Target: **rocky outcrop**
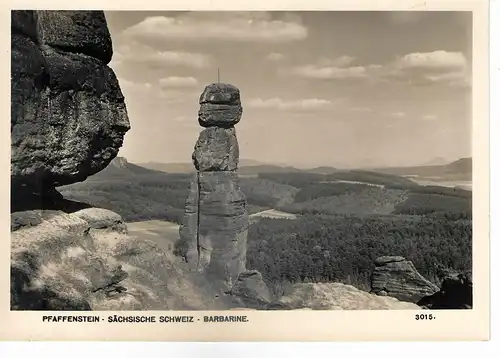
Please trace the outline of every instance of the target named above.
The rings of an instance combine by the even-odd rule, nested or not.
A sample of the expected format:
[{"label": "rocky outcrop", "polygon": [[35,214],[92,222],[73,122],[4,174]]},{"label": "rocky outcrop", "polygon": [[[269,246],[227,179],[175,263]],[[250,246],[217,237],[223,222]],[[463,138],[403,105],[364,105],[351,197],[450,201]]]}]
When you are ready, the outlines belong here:
[{"label": "rocky outcrop", "polygon": [[473,303],[473,293],[472,274],[468,272],[466,273],[459,273],[451,274],[445,278],[442,282],[440,290],[432,295],[424,297],[417,302],[418,305],[429,309],[472,309]]},{"label": "rocky outcrop", "polygon": [[231,290],[231,294],[236,297],[241,299],[245,306],[251,308],[263,308],[270,304],[273,300],[269,289],[263,279],[261,273],[255,270],[241,272]]},{"label": "rocky outcrop", "polygon": [[407,260],[403,257],[399,256],[384,256],[378,258],[375,262],[375,268],[371,277],[371,292],[381,296],[389,296],[397,298],[400,300],[411,302],[416,302],[423,297],[434,293],[440,289],[437,286],[427,280],[417,271],[412,262]]},{"label": "rocky outcrop", "polygon": [[186,202],[184,219],[180,228],[180,241],[184,243],[185,249],[184,255],[189,265],[199,272],[204,272],[221,285],[221,290],[229,292],[239,274],[245,271],[247,230],[248,230],[248,213],[246,207],[246,199],[239,186],[237,171],[239,152],[235,130],[233,125],[239,122],[242,112],[239,91],[236,87],[226,84],[212,84],[206,87],[200,98],[199,123],[206,128],[201,132],[192,156],[197,172],[193,177]]},{"label": "rocky outcrop", "polygon": [[112,211],[106,209],[98,208],[89,208],[87,209],[83,209],[74,213],[75,216],[84,220],[89,224],[91,229],[108,229],[116,231],[125,234],[127,233],[127,226],[123,221],[120,215]]},{"label": "rocky outcrop", "polygon": [[204,276],[190,273],[186,264],[151,241],[126,235],[123,222],[117,214],[101,209],[89,208],[69,214],[59,211],[41,211],[33,215],[38,221],[20,227],[12,233],[11,268],[11,310],[191,310],[208,309],[216,310],[245,307],[228,295],[221,295]]},{"label": "rocky outcrop", "polygon": [[309,308],[315,310],[388,310],[411,309],[421,309],[416,305],[409,302],[403,302],[391,297],[383,297],[375,295],[359,290],[352,286],[339,283],[299,283],[293,285],[291,293],[282,297],[276,306],[278,308],[281,303],[282,306],[278,309],[298,309]]},{"label": "rocky outcrop", "polygon": [[[113,70],[107,66],[112,57],[112,44],[103,11],[12,11],[11,94],[11,173],[13,210],[30,209],[54,200],[55,187],[81,181],[105,168],[116,155],[123,142],[123,137],[130,127],[124,98]],[[28,205],[30,201],[35,201],[32,208]]]},{"label": "rocky outcrop", "polygon": [[[67,214],[56,211],[43,211],[37,224],[22,227],[12,233],[11,258],[11,308],[15,310],[90,310],[102,305],[108,296],[121,293],[126,290],[120,284],[128,275],[116,261],[106,257],[99,249],[99,243],[95,239],[99,230],[91,232],[92,228],[87,221],[83,219],[77,214]],[[88,211],[82,217],[90,219],[93,213]]]}]

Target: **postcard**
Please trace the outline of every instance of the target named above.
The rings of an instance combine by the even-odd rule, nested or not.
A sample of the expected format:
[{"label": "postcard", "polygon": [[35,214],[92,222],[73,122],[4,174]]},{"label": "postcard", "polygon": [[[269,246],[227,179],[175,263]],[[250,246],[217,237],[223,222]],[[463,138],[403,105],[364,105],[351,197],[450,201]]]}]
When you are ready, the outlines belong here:
[{"label": "postcard", "polygon": [[3,190],[5,209],[1,221],[6,234],[1,242],[1,340],[224,341],[489,340],[489,214],[488,1],[361,1],[257,2],[194,1],[144,2],[45,2],[43,7],[12,2],[1,9],[5,24],[2,69],[6,85],[2,97],[5,116],[10,116],[10,150],[5,138]]}]

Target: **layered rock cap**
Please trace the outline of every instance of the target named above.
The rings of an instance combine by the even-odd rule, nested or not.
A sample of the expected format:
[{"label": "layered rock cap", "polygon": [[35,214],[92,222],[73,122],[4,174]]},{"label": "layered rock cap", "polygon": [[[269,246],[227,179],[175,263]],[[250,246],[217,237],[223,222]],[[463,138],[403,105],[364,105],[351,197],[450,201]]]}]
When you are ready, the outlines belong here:
[{"label": "layered rock cap", "polygon": [[203,127],[217,126],[222,127],[228,127],[233,126],[241,120],[243,110],[241,105],[239,89],[232,85],[228,84],[216,83],[207,86],[201,95],[199,100],[200,106],[198,117],[199,124]]}]

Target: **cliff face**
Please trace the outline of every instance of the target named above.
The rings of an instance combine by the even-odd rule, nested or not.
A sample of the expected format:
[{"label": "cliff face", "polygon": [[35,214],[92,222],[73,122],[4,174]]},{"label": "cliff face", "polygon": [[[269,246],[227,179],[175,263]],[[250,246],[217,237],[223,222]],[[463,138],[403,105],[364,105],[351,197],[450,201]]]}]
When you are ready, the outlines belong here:
[{"label": "cliff face", "polygon": [[[83,209],[86,205],[64,200],[54,187],[83,180],[106,167],[116,155],[130,126],[125,104],[116,76],[107,65],[112,57],[112,43],[103,11],[11,11],[11,36],[12,40],[11,65],[11,243],[11,305],[13,309],[99,309],[106,301],[104,297],[119,296],[126,289],[118,283],[132,276],[121,268],[101,239],[114,235],[114,240],[125,245],[126,227],[117,214],[99,209]],[[143,289],[140,300],[116,301],[125,307],[148,304],[146,298],[150,297]]]},{"label": "cliff face", "polygon": [[12,11],[11,98],[11,159],[12,203],[14,210],[23,209],[31,201],[52,195],[55,187],[81,181],[103,169],[116,155],[130,126],[123,95],[113,70],[107,66],[112,56],[112,44],[103,11]]}]

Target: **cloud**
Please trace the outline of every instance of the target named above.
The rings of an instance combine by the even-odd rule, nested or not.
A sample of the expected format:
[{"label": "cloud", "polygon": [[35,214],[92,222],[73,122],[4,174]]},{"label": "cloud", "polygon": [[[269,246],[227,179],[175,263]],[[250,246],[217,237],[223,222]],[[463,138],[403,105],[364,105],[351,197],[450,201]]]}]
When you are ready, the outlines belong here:
[{"label": "cloud", "polygon": [[391,114],[392,117],[397,118],[404,118],[406,115],[406,113],[402,112],[395,112]]},{"label": "cloud", "polygon": [[140,82],[140,83],[127,80],[122,78],[123,79],[119,79],[119,84],[121,89],[127,91],[148,91],[153,89],[153,84],[149,82]]},{"label": "cloud", "polygon": [[428,121],[432,121],[437,119],[437,116],[434,114],[429,114],[422,116],[422,119]]},{"label": "cloud", "polygon": [[362,66],[349,67],[345,68],[329,66],[306,65],[296,67],[291,70],[292,73],[300,77],[312,79],[342,79],[365,78],[369,75],[366,68]]},{"label": "cloud", "polygon": [[208,55],[200,53],[172,50],[162,51],[156,50],[149,46],[132,41],[122,46],[118,46],[113,57],[113,62],[118,61],[116,64],[120,65],[126,63],[137,65],[141,65],[152,68],[161,68],[167,66],[181,66],[197,68],[206,68],[210,66],[212,62],[212,57]]},{"label": "cloud", "polygon": [[110,67],[115,69],[117,66],[121,65],[124,59],[124,55],[122,53],[115,49],[113,52],[112,60],[111,61],[108,65]]},{"label": "cloud", "polygon": [[366,107],[355,107],[351,108],[352,111],[359,112],[370,113],[374,112],[374,110],[370,108]]},{"label": "cloud", "polygon": [[431,52],[417,52],[398,57],[395,61],[388,65],[386,69],[386,78],[398,81],[406,81],[412,84],[419,85],[444,84],[444,85],[465,87],[470,86],[471,82],[468,66],[468,61],[462,52],[449,52],[440,50]]},{"label": "cloud", "polygon": [[462,52],[449,52],[440,50],[431,52],[416,52],[400,56],[385,64],[361,64],[354,58],[350,56],[343,56],[335,58],[320,58],[316,63],[301,65],[284,70],[283,72],[307,79],[326,80],[368,80],[374,83],[388,82],[403,83],[411,85],[423,85],[442,84],[452,86],[470,86],[471,82],[467,60]]},{"label": "cloud", "polygon": [[472,84],[472,80],[466,71],[461,71],[459,72],[437,73],[425,75],[425,79],[433,83],[442,83],[457,87],[470,87]]},{"label": "cloud", "polygon": [[159,84],[161,88],[183,87],[194,87],[198,85],[198,81],[195,78],[191,77],[179,77],[171,76],[173,77],[169,77],[163,78],[159,80]]},{"label": "cloud", "polygon": [[175,17],[159,16],[151,16],[123,31],[122,35],[130,38],[155,40],[178,39],[185,41],[204,41],[208,40],[242,42],[261,42],[276,43],[303,40],[308,36],[308,29],[300,23],[297,18],[288,15],[280,19],[273,19],[270,13],[264,12],[190,12]]},{"label": "cloud", "polygon": [[349,79],[364,79],[369,78],[372,74],[370,73],[382,66],[376,65],[367,65],[369,66],[353,65],[356,59],[351,56],[346,55],[333,58],[321,57],[316,63],[297,66],[291,68],[287,72],[306,79],[330,79],[334,80]]},{"label": "cloud", "polygon": [[172,103],[190,102],[194,104],[194,105],[198,105],[199,93],[194,91],[186,91],[175,89],[160,89],[155,94],[156,98]]},{"label": "cloud", "polygon": [[179,103],[188,101],[192,101],[194,103],[198,103],[199,93],[193,90],[186,90],[187,87],[183,87],[173,88],[165,85],[162,81],[166,79],[161,79],[154,83],[148,82],[135,82],[121,78],[119,80],[119,84],[127,101],[132,99],[141,101],[160,100],[171,103]]},{"label": "cloud", "polygon": [[351,65],[355,60],[355,57],[345,55],[335,58],[331,59],[327,57],[323,57],[319,59],[318,63],[323,66],[344,67]]},{"label": "cloud", "polygon": [[419,52],[407,54],[396,59],[395,66],[398,69],[404,70],[419,69],[435,71],[441,71],[452,72],[461,71],[465,69],[468,62],[462,52],[449,52],[440,50],[442,51],[438,51],[423,53]]},{"label": "cloud", "polygon": [[253,98],[248,101],[246,106],[251,108],[266,109],[289,110],[315,110],[324,108],[332,104],[332,102],[328,100],[321,99],[315,98],[296,100],[285,100],[278,98],[263,99],[259,98]]},{"label": "cloud", "polygon": [[271,53],[265,58],[271,61],[276,62],[283,60],[286,57],[283,54],[274,52],[272,53]]},{"label": "cloud", "polygon": [[173,66],[185,66],[197,68],[206,68],[210,66],[210,58],[205,55],[197,53],[192,53],[180,51],[160,51],[137,55],[138,57],[128,58],[127,61],[147,65],[152,67]]}]

